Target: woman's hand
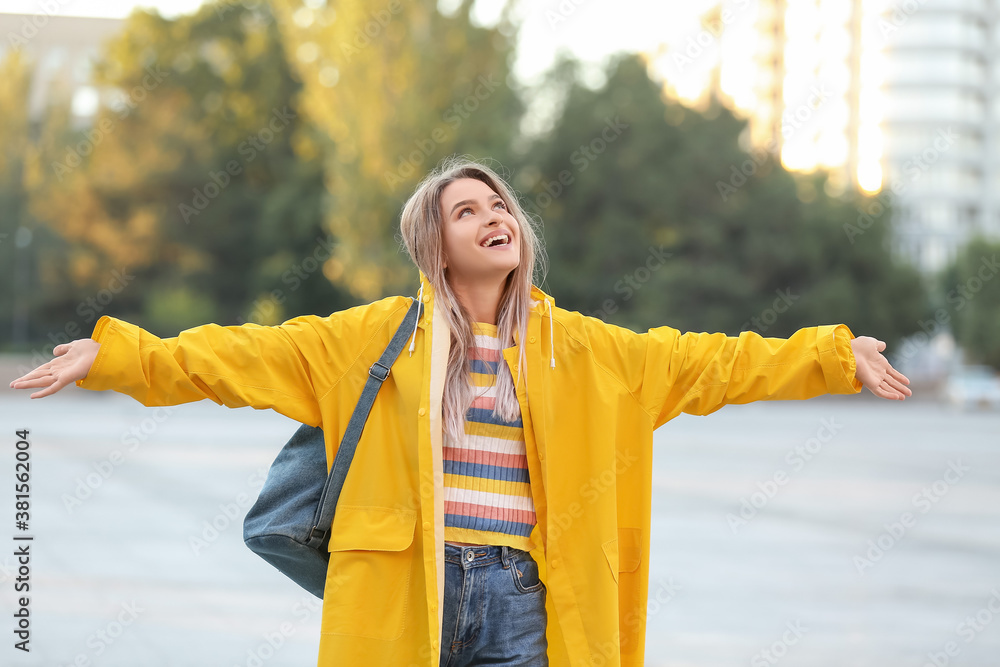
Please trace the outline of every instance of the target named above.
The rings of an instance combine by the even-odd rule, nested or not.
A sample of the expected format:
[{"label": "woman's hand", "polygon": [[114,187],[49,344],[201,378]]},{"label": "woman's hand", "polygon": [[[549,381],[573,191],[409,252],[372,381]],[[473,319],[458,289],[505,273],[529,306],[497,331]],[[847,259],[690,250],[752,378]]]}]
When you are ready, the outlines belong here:
[{"label": "woman's hand", "polygon": [[910,382],[904,375],[893,369],[887,360],[881,353],[886,347],[885,343],[874,338],[862,336],[852,339],[851,345],[856,361],[856,378],[873,393],[880,397],[892,400],[904,400],[906,396],[911,396],[912,392],[906,385]]},{"label": "woman's hand", "polygon": [[66,344],[60,344],[53,349],[55,358],[10,383],[10,387],[16,389],[43,388],[29,396],[33,399],[51,395],[68,385],[86,377],[97,355],[100,344],[91,339],[79,339]]}]

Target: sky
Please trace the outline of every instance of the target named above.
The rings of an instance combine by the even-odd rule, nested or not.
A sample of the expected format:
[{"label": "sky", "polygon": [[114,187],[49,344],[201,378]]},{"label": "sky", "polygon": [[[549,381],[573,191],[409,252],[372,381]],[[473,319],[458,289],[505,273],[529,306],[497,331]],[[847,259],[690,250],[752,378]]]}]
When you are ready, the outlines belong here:
[{"label": "sky", "polygon": [[[523,83],[532,84],[552,64],[561,49],[569,51],[579,60],[592,65],[591,71],[596,72],[610,54],[621,51],[640,51],[652,49],[665,41],[681,41],[685,35],[697,31],[697,13],[715,3],[709,0],[518,0],[516,7],[521,23],[519,54],[514,70]],[[136,7],[156,7],[164,17],[193,12],[202,4],[202,0],[2,0],[2,11],[13,13],[48,13],[66,16],[80,16],[124,18]],[[495,19],[503,0],[478,0],[475,13],[487,24]],[[456,0],[439,0],[444,9],[457,4]]]}]

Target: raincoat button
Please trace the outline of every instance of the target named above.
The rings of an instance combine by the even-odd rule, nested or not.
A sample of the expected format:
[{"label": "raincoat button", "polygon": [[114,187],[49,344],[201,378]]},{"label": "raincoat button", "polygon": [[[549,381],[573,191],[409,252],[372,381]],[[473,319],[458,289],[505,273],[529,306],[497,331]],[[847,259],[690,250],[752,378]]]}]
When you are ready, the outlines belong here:
[{"label": "raincoat button", "polygon": [[426,303],[429,302],[430,298],[430,296],[429,295],[425,295],[422,300]]},{"label": "raincoat button", "polygon": [[529,337],[529,343],[535,343],[536,341],[536,337],[534,336]]},{"label": "raincoat button", "polygon": [[418,411],[418,415],[420,416],[424,416],[426,414],[426,410],[424,408],[420,408]]},{"label": "raincoat button", "polygon": [[431,526],[430,522],[424,522],[423,525],[423,529],[427,531],[431,530]]},{"label": "raincoat button", "polygon": [[559,560],[557,559],[553,559],[551,562],[551,566],[553,569],[557,568],[559,564]]}]

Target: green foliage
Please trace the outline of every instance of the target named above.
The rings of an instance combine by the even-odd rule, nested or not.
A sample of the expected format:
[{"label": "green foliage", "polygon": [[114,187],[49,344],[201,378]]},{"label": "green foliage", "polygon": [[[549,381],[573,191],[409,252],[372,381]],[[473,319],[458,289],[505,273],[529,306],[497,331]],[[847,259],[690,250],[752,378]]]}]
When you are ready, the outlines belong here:
[{"label": "green foliage", "polygon": [[159,330],[172,331],[179,331],[210,322],[215,311],[215,305],[209,297],[186,286],[171,287],[165,286],[156,286],[150,293],[145,303],[145,318],[148,327]]},{"label": "green foliage", "polygon": [[[11,288],[0,290],[0,340],[10,336],[12,340],[23,343],[26,338],[26,305],[24,300],[27,287],[28,257],[26,249],[18,247],[19,228],[32,228],[28,214],[28,199],[23,180],[29,147],[29,123],[26,103],[32,66],[24,60],[19,51],[13,50],[11,56],[0,63],[0,117],[4,118],[0,126],[0,144],[5,148],[0,154],[0,256],[0,283]],[[20,232],[22,246],[27,232]]]},{"label": "green foliage", "polygon": [[282,25],[300,27],[287,33],[288,48],[303,84],[303,107],[330,138],[335,148],[329,152],[325,163],[330,199],[326,224],[340,243],[335,256],[344,269],[337,280],[357,296],[370,300],[390,293],[412,293],[417,273],[392,240],[398,238],[399,211],[419,181],[444,157],[455,153],[494,158],[505,164],[523,111],[520,99],[508,83],[514,44],[514,29],[505,19],[496,27],[478,27],[470,17],[473,0],[466,0],[450,15],[441,14],[435,0],[411,0],[385,3],[337,2],[317,9],[308,7],[300,0],[273,0]]},{"label": "green foliage", "polygon": [[[97,65],[96,84],[124,91],[123,106],[103,110],[95,122],[100,140],[72,126],[65,104],[28,131],[22,103],[27,78],[8,62],[0,89],[6,155],[0,169],[0,201],[4,206],[0,266],[11,267],[14,229],[34,225],[32,315],[34,339],[78,325],[84,336],[99,314],[115,314],[166,336],[204,321],[276,323],[301,313],[327,313],[390,293],[412,293],[416,271],[398,248],[399,209],[416,184],[444,156],[462,152],[511,166],[528,210],[543,218],[551,268],[546,285],[563,305],[641,330],[666,323],[684,330],[737,331],[750,328],[769,336],[785,336],[801,326],[840,322],[893,344],[927,316],[922,283],[915,270],[894,260],[887,251],[889,211],[858,222],[876,204],[856,194],[830,197],[823,176],[792,176],[767,152],[746,153],[740,146],[747,124],[717,106],[701,113],[666,101],[639,58],[623,58],[610,67],[603,87],[584,86],[572,60],[559,64],[541,95],[557,101],[553,129],[537,139],[518,134],[525,107],[509,81],[516,31],[505,16],[496,27],[479,26],[470,18],[471,0],[444,16],[432,0],[373,5],[351,1],[312,7],[299,0],[276,0],[251,7],[223,0],[177,20],[136,11]],[[114,289],[114,271],[132,276],[123,289]]]},{"label": "green foliage", "polygon": [[[107,313],[130,318],[162,335],[174,335],[179,324],[201,319],[232,325],[249,319],[269,324],[306,312],[328,313],[354,303],[315,271],[293,285],[281,277],[326,237],[321,209],[325,195],[319,133],[301,117],[293,102],[300,87],[287,65],[278,27],[264,4],[249,8],[234,4],[224,13],[209,4],[193,15],[170,20],[140,10],[131,15],[120,35],[109,43],[95,69],[96,84],[123,91],[122,104],[102,110],[93,125],[100,139],[90,141],[83,132],[67,141],[50,159],[51,171],[36,193],[39,212],[69,243],[64,279],[77,286],[75,301],[104,289],[111,270],[125,268],[137,277],[108,304]],[[171,327],[169,315],[186,303],[192,310]],[[255,306],[264,294],[275,306],[264,316]],[[175,286],[182,284],[195,300],[187,303]],[[173,295],[165,305],[151,302],[166,295]]]},{"label": "green foliage", "polygon": [[955,260],[942,274],[940,284],[945,301],[937,321],[950,322],[956,341],[965,351],[969,362],[985,364],[1000,371],[1000,338],[997,334],[1000,330],[1000,265],[997,258],[1000,253],[1000,243],[982,238],[973,238],[959,253]]},{"label": "green foliage", "polygon": [[772,156],[760,150],[751,156],[739,147],[746,124],[718,106],[703,114],[665,101],[638,58],[625,58],[610,68],[605,86],[593,91],[575,81],[569,86],[563,114],[552,132],[533,147],[519,176],[530,206],[543,217],[551,267],[548,284],[561,305],[639,329],[666,324],[685,330],[737,332],[749,328],[767,336],[786,336],[802,326],[844,322],[858,335],[873,335],[891,343],[914,330],[926,309],[920,277],[916,270],[893,260],[886,248],[887,229],[883,223],[868,226],[859,237],[845,233],[868,202],[855,195],[837,199],[826,194],[823,176],[792,177]]}]

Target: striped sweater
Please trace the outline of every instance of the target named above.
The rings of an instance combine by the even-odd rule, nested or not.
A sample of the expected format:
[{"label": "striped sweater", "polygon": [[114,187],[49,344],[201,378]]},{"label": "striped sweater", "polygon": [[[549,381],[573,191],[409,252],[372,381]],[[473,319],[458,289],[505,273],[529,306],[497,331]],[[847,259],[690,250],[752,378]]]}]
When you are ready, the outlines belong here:
[{"label": "striped sweater", "polygon": [[478,544],[505,545],[524,550],[530,550],[535,547],[529,537],[536,520],[530,485],[521,417],[509,423],[493,417],[496,393],[495,382],[499,364],[504,363],[495,325],[484,323],[474,323],[475,344],[468,352],[476,398],[466,415],[465,430],[467,437],[462,446],[445,446],[443,450],[445,505],[445,540]]}]

